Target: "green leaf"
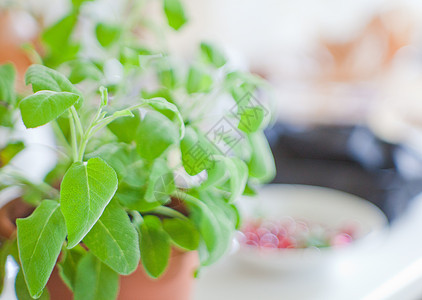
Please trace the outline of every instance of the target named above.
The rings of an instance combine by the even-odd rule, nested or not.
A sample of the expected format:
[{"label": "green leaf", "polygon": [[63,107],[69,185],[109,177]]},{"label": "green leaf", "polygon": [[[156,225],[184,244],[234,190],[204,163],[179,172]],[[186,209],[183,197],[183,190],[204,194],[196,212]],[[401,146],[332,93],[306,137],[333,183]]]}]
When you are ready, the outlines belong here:
[{"label": "green leaf", "polygon": [[248,139],[250,146],[252,149],[252,155],[250,161],[248,162],[249,176],[258,179],[258,181],[262,183],[271,181],[275,177],[276,173],[276,169],[274,159],[270,147],[266,138],[262,131],[258,131],[248,135]]},{"label": "green leaf", "polygon": [[22,268],[29,291],[32,297],[36,298],[40,297],[55,265],[63,243],[66,236],[66,229],[63,216],[60,210],[60,206],[57,202],[50,200],[44,200],[38,208],[34,211],[32,215],[25,219],[17,219],[17,239],[20,259]]},{"label": "green leaf", "polygon": [[77,245],[91,229],[101,216],[105,208],[116,192],[118,183],[115,171],[105,162],[99,158],[88,159],[88,163],[76,162],[72,165],[66,173],[61,184],[60,195],[61,207],[66,223],[68,235],[68,249]]},{"label": "green leaf", "polygon": [[73,14],[70,14],[65,16],[57,22],[48,28],[44,30],[42,36],[42,40],[50,47],[52,51],[62,49],[68,44],[75,25],[77,21],[77,17]]},{"label": "green leaf", "polygon": [[0,153],[0,167],[2,167],[8,164],[19,152],[23,150],[25,146],[23,142],[13,142],[15,143],[10,143],[6,145],[6,147],[1,150]]},{"label": "green leaf", "polygon": [[186,201],[191,212],[192,220],[200,232],[204,247],[199,247],[200,255],[201,265],[209,265],[215,262],[225,254],[231,245],[232,237],[237,220],[237,216],[233,211],[232,207],[219,197],[211,197],[206,193],[201,193],[199,197],[201,199],[194,202]]},{"label": "green leaf", "polygon": [[130,47],[124,46],[121,48],[120,57],[120,62],[125,66],[131,67],[134,66],[140,66],[140,56],[143,55],[150,55],[151,51],[145,48],[139,47]]},{"label": "green leaf", "polygon": [[143,157],[148,160],[152,160],[158,157],[172,145],[177,144],[179,140],[179,135],[175,126],[167,117],[155,111],[148,111],[145,117],[140,122],[136,135],[137,152]]},{"label": "green leaf", "polygon": [[257,187],[253,185],[249,182],[248,182],[245,187],[245,189],[243,193],[243,195],[248,196],[256,196],[258,194],[257,189]]},{"label": "green leaf", "polygon": [[170,90],[162,87],[155,90],[149,91],[145,90],[145,89],[141,91],[141,97],[145,99],[150,99],[159,97],[160,98],[164,98],[171,103],[174,103],[174,101]]},{"label": "green leaf", "polygon": [[133,111],[134,117],[125,117],[119,118],[108,124],[108,127],[113,134],[121,141],[126,143],[130,143],[135,140],[139,124],[141,120],[138,111]]},{"label": "green leaf", "polygon": [[160,205],[159,203],[157,204],[154,203],[152,206],[144,200],[145,190],[144,186],[138,187],[134,187],[126,183],[121,183],[116,193],[115,197],[119,202],[120,204],[129,209],[141,211],[146,210],[150,210]]},{"label": "green leaf", "polygon": [[48,28],[44,30],[42,36],[42,40],[47,47],[47,53],[43,59],[44,64],[51,66],[56,66],[64,62],[69,61],[76,58],[78,52],[80,47],[79,44],[71,41],[71,36],[75,27],[77,23],[77,14],[73,13],[70,13]]},{"label": "green leaf", "polygon": [[213,65],[217,68],[219,68],[223,66],[227,61],[224,55],[219,49],[212,45],[208,43],[202,42],[200,46],[202,59],[209,63]]},{"label": "green leaf", "polygon": [[170,201],[170,195],[175,189],[174,175],[171,170],[168,166],[166,161],[162,159],[156,159],[153,164],[151,169],[147,187],[144,199],[147,203],[146,207],[141,206],[139,210],[141,211],[146,209],[148,207],[149,210],[167,203]]},{"label": "green leaf", "polygon": [[15,85],[14,87],[15,82],[16,72],[14,67],[13,64],[9,63],[8,64],[0,65],[0,102],[4,102],[10,105],[14,105],[15,103],[16,98],[15,91]]},{"label": "green leaf", "polygon": [[210,75],[200,68],[196,66],[191,66],[188,73],[187,81],[186,85],[186,89],[189,94],[198,93],[204,93],[209,91],[212,85],[213,81]]},{"label": "green leaf", "polygon": [[12,244],[14,242],[10,241],[5,241],[1,243],[0,254],[0,296],[1,294],[4,286],[6,271],[6,264],[7,258],[10,253]]},{"label": "green leaf", "polygon": [[57,118],[78,101],[80,97],[79,95],[73,93],[63,92],[40,91],[23,99],[19,104],[23,122],[27,128],[34,128],[45,124]]},{"label": "green leaf", "polygon": [[215,162],[211,168],[207,169],[207,179],[203,182],[201,184],[199,188],[203,190],[208,188],[212,186],[217,186],[222,183],[226,182],[229,177],[229,172],[227,172],[227,168],[225,163],[222,161],[215,161]]},{"label": "green leaf", "polygon": [[[15,289],[16,295],[19,300],[32,300],[34,299],[30,294],[28,290],[22,270],[19,270],[15,280]],[[43,291],[43,293],[39,296],[38,300],[49,300],[50,298],[49,294],[47,289]]]},{"label": "green leaf", "polygon": [[85,156],[85,157],[90,158],[98,157],[102,159],[114,169],[117,175],[119,183],[132,171],[132,166],[138,157],[137,153],[129,145],[121,143],[117,144],[113,143],[107,143],[102,146],[95,151]]},{"label": "green leaf", "polygon": [[74,84],[75,84],[87,79],[90,79],[97,82],[100,81],[103,76],[103,74],[101,71],[95,64],[88,60],[84,60],[80,59],[81,60],[76,60],[69,63],[69,64],[71,68],[71,72],[69,76],[69,80]]},{"label": "green leaf", "polygon": [[208,140],[199,133],[195,131],[192,127],[186,127],[185,135],[180,144],[180,147],[182,156],[182,160],[184,168],[189,175],[195,175],[206,169],[212,168],[214,164],[213,158],[213,154],[215,154],[215,150]]},{"label": "green leaf", "polygon": [[79,9],[80,7],[83,3],[92,1],[94,0],[72,0],[72,3],[75,10]]},{"label": "green leaf", "polygon": [[148,275],[154,278],[158,278],[164,272],[167,267],[170,255],[171,248],[170,241],[168,234],[163,230],[161,222],[159,218],[151,215],[144,216],[143,222],[140,226],[139,235],[140,233],[140,250],[142,259],[141,260],[144,267]]},{"label": "green leaf", "polygon": [[3,105],[0,104],[0,126],[11,127],[13,127],[13,112],[7,104],[7,106]]},{"label": "green leaf", "polygon": [[138,235],[136,230],[133,226],[125,210],[120,207],[117,203],[111,202],[105,209],[103,214],[83,240],[86,245],[95,256],[119,274],[127,275],[135,271],[138,266],[140,257],[139,248]]},{"label": "green leaf", "polygon": [[166,99],[160,97],[156,97],[158,98],[143,99],[143,102],[148,104],[152,107],[168,117],[171,118],[171,114],[177,118],[179,125],[179,132],[181,140],[184,136],[185,132],[185,126],[183,118],[181,114],[176,105],[167,101]]},{"label": "green leaf", "polygon": [[96,37],[101,46],[106,48],[118,41],[122,31],[121,27],[116,25],[104,23],[98,23],[95,29]]},{"label": "green leaf", "polygon": [[122,109],[124,110],[120,110],[113,113],[111,117],[114,119],[117,119],[123,117],[134,117],[134,115],[131,110],[127,109]]},{"label": "green leaf", "polygon": [[238,128],[243,131],[247,133],[255,132],[256,131],[262,127],[265,116],[265,112],[263,108],[259,106],[251,107],[242,105],[238,107],[238,113],[240,117]]},{"label": "green leaf", "polygon": [[170,200],[170,195],[175,189],[174,177],[172,172],[164,159],[156,159],[150,169],[143,166],[139,167],[140,170],[127,175],[121,182],[115,196],[122,205],[130,209],[142,212],[151,210],[169,202]]},{"label": "green leaf", "polygon": [[176,85],[176,78],[174,70],[171,68],[164,68],[158,71],[158,78],[162,86],[166,87],[164,88],[173,89]]},{"label": "green leaf", "polygon": [[248,177],[248,169],[247,165],[243,161],[236,157],[225,157],[224,162],[228,171],[230,175],[230,185],[231,195],[229,200],[232,202],[238,199],[239,196],[243,193]]},{"label": "green leaf", "polygon": [[84,255],[86,251],[82,246],[78,245],[72,249],[64,249],[62,252],[62,258],[58,266],[59,274],[64,283],[68,286],[71,291],[74,291],[75,287],[76,279],[77,266],[80,260]]},{"label": "green leaf", "polygon": [[77,268],[76,281],[75,285],[74,298],[76,300],[114,300],[117,298],[119,283],[119,275],[99,260],[92,254],[88,253],[79,261]]},{"label": "green leaf", "polygon": [[28,68],[25,74],[25,84],[32,84],[32,88],[35,93],[41,90],[48,90],[58,92],[68,92],[76,94],[80,94],[80,93],[65,76],[58,72],[54,70],[41,65],[33,65]]},{"label": "green leaf", "polygon": [[198,248],[200,238],[199,233],[195,227],[191,222],[187,220],[177,219],[163,219],[163,226],[164,230],[168,233],[173,242],[179,247],[186,250],[194,250]]},{"label": "green leaf", "polygon": [[180,0],[164,0],[164,10],[168,23],[173,29],[178,30],[185,24],[188,20],[186,15],[182,4]]}]

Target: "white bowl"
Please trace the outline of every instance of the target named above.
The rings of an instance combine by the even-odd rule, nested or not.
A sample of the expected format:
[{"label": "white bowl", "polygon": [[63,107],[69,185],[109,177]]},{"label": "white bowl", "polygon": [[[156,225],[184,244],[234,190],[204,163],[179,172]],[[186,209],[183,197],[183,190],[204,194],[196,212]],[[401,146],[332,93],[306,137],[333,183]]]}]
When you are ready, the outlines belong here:
[{"label": "white bowl", "polygon": [[353,241],[350,245],[340,248],[304,249],[262,249],[241,245],[235,255],[241,260],[256,265],[274,269],[297,270],[312,267],[327,262],[333,255],[347,248],[350,249],[373,243],[381,236],[381,232],[385,229],[388,223],[387,219],[381,210],[366,200],[350,194],[331,189],[313,186],[301,185],[270,184],[264,187],[257,196],[241,199],[240,208],[244,220],[260,218],[274,220],[289,216],[295,219],[303,219],[316,224],[323,224],[328,228],[341,228],[344,224],[357,223],[357,230]]}]

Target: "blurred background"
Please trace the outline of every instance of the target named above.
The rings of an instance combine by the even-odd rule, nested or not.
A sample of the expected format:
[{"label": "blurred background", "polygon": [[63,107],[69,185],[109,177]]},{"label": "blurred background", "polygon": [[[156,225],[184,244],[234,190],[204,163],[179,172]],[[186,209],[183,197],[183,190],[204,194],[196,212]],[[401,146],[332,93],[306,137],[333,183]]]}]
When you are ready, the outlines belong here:
[{"label": "blurred background", "polygon": [[[314,268],[313,272],[276,271],[263,268],[239,266],[230,257],[208,270],[200,277],[195,295],[195,300],[220,299],[264,299],[298,299],[422,299],[422,242],[419,235],[422,224],[422,145],[422,2],[418,0],[335,0],[183,0],[190,23],[177,32],[167,29],[165,41],[158,41],[183,61],[191,61],[199,42],[205,40],[218,44],[228,55],[230,63],[239,68],[251,71],[269,81],[274,88],[276,117],[274,124],[266,133],[275,157],[277,173],[274,183],[315,185],[343,191],[370,201],[386,215],[388,222],[379,237],[378,244],[368,249],[358,249],[330,258],[330,275],[322,276],[328,269],[328,263]],[[36,59],[28,44],[37,44],[40,32],[66,15],[70,7],[67,0],[0,0],[0,62],[13,61],[22,75],[27,67]],[[90,20],[104,20],[121,21],[122,4],[111,0],[97,0],[84,5],[82,26],[90,26]],[[150,1],[149,14],[158,20],[162,17],[159,6]],[[94,47],[87,47],[87,55],[100,55]],[[88,46],[90,41],[81,30],[80,37]]]}]

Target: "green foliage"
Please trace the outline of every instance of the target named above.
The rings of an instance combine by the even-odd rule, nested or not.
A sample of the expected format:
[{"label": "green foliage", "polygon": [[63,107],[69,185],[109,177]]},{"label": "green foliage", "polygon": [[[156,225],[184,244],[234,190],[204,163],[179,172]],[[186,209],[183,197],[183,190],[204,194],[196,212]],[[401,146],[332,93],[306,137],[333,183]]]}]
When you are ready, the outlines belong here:
[{"label": "green foliage", "polygon": [[13,127],[13,111],[16,104],[15,82],[16,72],[14,66],[11,64],[0,65],[0,126]]},{"label": "green foliage", "polygon": [[74,84],[76,84],[84,80],[89,79],[93,80],[94,81],[99,81],[103,78],[103,74],[99,68],[92,62],[88,60],[83,59],[80,59],[69,62],[69,64],[71,68],[71,72],[69,76],[69,80]]},{"label": "green foliage", "polygon": [[173,29],[178,30],[185,24],[186,24],[188,20],[184,9],[182,3],[178,0],[163,0],[164,2],[164,10],[168,23]]},{"label": "green foliage", "polygon": [[25,219],[17,219],[17,238],[19,251],[19,255],[23,273],[27,284],[30,295],[34,298],[40,297],[54,267],[64,241],[66,236],[66,229],[63,217],[58,203],[50,200],[44,200],[31,216]]},{"label": "green foliage", "polygon": [[11,247],[12,241],[5,241],[1,243],[0,248],[0,294],[2,293],[4,286],[5,279],[6,275],[6,264],[7,258],[10,253],[10,249]]},{"label": "green foliage", "polygon": [[135,140],[136,136],[136,132],[137,132],[140,121],[139,111],[133,111],[134,117],[129,117],[119,118],[115,120],[108,125],[108,127],[117,137],[120,141],[126,143],[130,143]]},{"label": "green foliage", "polygon": [[34,94],[27,97],[22,100],[19,105],[23,122],[27,128],[34,128],[45,124],[57,118],[66,111],[79,100],[80,96],[74,93],[62,92],[55,92],[45,90],[47,91],[39,91]]},{"label": "green foliage", "polygon": [[77,266],[76,279],[74,293],[74,300],[113,300],[117,298],[119,279],[119,275],[91,254],[89,253],[82,258],[81,258]]},{"label": "green foliage", "polygon": [[83,3],[92,1],[94,0],[72,0],[73,9],[76,10],[78,10]]},{"label": "green foliage", "polygon": [[195,175],[202,171],[206,169],[212,169],[215,163],[211,158],[212,154],[216,154],[215,147],[204,137],[194,129],[191,127],[187,127],[185,135],[181,142],[180,148],[181,150],[183,164],[186,171],[189,175]]},{"label": "green foliage", "polygon": [[117,176],[114,170],[100,158],[92,158],[85,164],[81,162],[75,162],[66,173],[61,184],[60,194],[61,210],[65,219],[68,236],[68,248],[74,247],[80,242],[96,223],[102,214],[105,208],[110,201],[117,189]]},{"label": "green foliage", "polygon": [[79,94],[79,92],[66,77],[62,74],[54,70],[41,65],[33,65],[28,68],[25,74],[25,82],[27,85],[31,84],[34,92],[45,90],[59,92],[67,92],[77,94]]},{"label": "green foliage", "polygon": [[256,132],[256,131],[260,129],[263,123],[265,116],[265,112],[263,108],[259,106],[255,106],[257,107],[240,107],[240,113],[239,111],[240,118],[238,128],[246,133]]},{"label": "green foliage", "polygon": [[80,260],[84,255],[86,251],[82,248],[83,247],[79,245],[71,249],[64,249],[62,252],[62,258],[58,265],[59,274],[64,283],[68,286],[71,291],[74,291],[76,282],[76,278],[77,266]]},{"label": "green foliage", "polygon": [[248,135],[248,139],[250,146],[252,149],[252,156],[249,162],[248,161],[249,176],[256,179],[260,182],[266,182],[270,181],[275,177],[276,173],[275,165],[273,156],[267,140],[262,132],[256,132]]},{"label": "green foliage", "polygon": [[158,74],[158,78],[161,84],[162,85],[167,88],[170,89],[171,89],[175,88],[176,84],[176,78],[174,70],[170,68],[167,68],[159,70]]},{"label": "green foliage", "polygon": [[[154,162],[151,169],[144,198],[145,201],[149,204],[147,209],[152,209],[156,207],[169,202],[171,193],[176,189],[173,175],[165,160],[161,159],[154,160]],[[146,209],[141,207],[141,210],[146,210]]]},{"label": "green foliage", "polygon": [[72,12],[72,13],[64,17],[56,23],[50,27],[45,30],[42,35],[42,40],[48,49],[48,53],[44,60],[45,64],[51,67],[57,66],[64,62],[74,59],[77,55],[80,48],[80,45],[76,42],[72,41],[72,35],[75,27],[77,23],[78,17],[76,13]]},{"label": "green foliage", "polygon": [[191,212],[192,220],[199,231],[201,236],[201,243],[203,247],[199,247],[201,263],[203,265],[209,265],[213,263],[226,253],[231,243],[231,238],[237,222],[237,217],[234,213],[232,207],[223,200],[209,195],[209,194],[201,191],[200,200],[190,195],[185,198]]},{"label": "green foliage", "polygon": [[96,37],[101,46],[106,48],[117,42],[121,34],[121,30],[120,26],[104,23],[98,23],[95,29]]},{"label": "green foliage", "polygon": [[[128,275],[138,267],[140,259],[146,272],[155,279],[165,273],[173,246],[185,251],[198,250],[202,265],[209,265],[218,260],[230,246],[233,232],[239,225],[239,213],[234,202],[243,194],[254,194],[254,184],[270,180],[275,171],[271,153],[262,130],[267,124],[267,110],[252,97],[266,86],[259,78],[246,72],[228,71],[226,56],[219,48],[209,43],[201,43],[199,60],[195,60],[187,69],[179,68],[169,54],[154,48],[147,48],[136,35],[139,26],[151,26],[150,20],[138,21],[138,6],[130,6],[133,15],[123,24],[97,23],[91,34],[102,47],[100,55],[94,59],[79,51],[86,46],[75,32],[85,0],[72,0],[72,8],[67,15],[43,32],[42,39],[47,51],[40,60],[44,65],[31,65],[25,76],[25,82],[32,85],[33,94],[17,102],[14,90],[14,70],[10,65],[0,66],[0,125],[12,127],[18,107],[25,126],[31,128],[50,123],[57,139],[59,162],[41,183],[32,183],[23,176],[0,186],[18,185],[22,187],[22,198],[38,207],[29,218],[18,220],[18,245],[0,249],[0,270],[4,270],[5,257],[12,254],[22,269],[15,286],[19,297],[49,297],[44,287],[56,262],[61,278],[74,294],[74,299],[116,299],[118,291],[119,275]],[[177,31],[186,23],[187,18],[180,0],[162,0],[168,24]],[[220,140],[231,148],[224,155],[211,137],[216,133],[203,129],[225,130],[216,126],[221,119],[234,120],[232,130],[239,134],[239,141],[221,134]],[[109,72],[104,63],[116,58],[122,65],[123,74],[118,83],[104,87],[100,84],[108,81]],[[6,165],[24,146],[20,142],[8,141],[0,152],[0,167]],[[222,112],[219,108],[231,95],[234,107]],[[193,188],[183,170],[200,181]],[[65,71],[68,77],[46,65]]]},{"label": "green foliage", "polygon": [[15,81],[16,73],[14,66],[11,64],[3,64],[5,65],[0,65],[0,103],[4,103],[8,105],[14,105],[16,97],[15,92],[14,85]]},{"label": "green foliage", "polygon": [[137,268],[140,257],[137,231],[132,225],[126,212],[117,204],[112,201],[106,208],[100,218],[83,240],[86,245],[95,256],[119,274],[127,275],[131,273]]},{"label": "green foliage", "polygon": [[164,151],[168,149],[172,145],[177,144],[179,140],[179,135],[176,127],[167,117],[155,111],[148,111],[143,119],[141,120],[137,130],[135,139],[137,144],[137,151],[142,157],[148,160],[152,160],[157,158],[162,155]]},{"label": "green foliage", "polygon": [[237,199],[243,192],[247,181],[248,175],[248,169],[245,162],[236,157],[231,158],[224,158],[224,162],[227,169],[230,175],[230,187],[231,195],[229,200],[232,202]]},{"label": "green foliage", "polygon": [[191,66],[188,73],[187,81],[186,85],[186,89],[189,94],[198,93],[205,93],[209,91],[211,87],[213,82],[211,76],[208,74],[201,68],[197,66]]},{"label": "green foliage", "polygon": [[167,117],[171,120],[176,119],[179,124],[179,128],[180,138],[183,138],[185,133],[185,126],[183,118],[181,114],[176,105],[167,101],[167,100],[161,97],[155,97],[153,98],[147,99],[143,99],[143,102],[147,104],[159,112]]},{"label": "green foliage", "polygon": [[12,142],[8,144],[4,147],[4,148],[0,150],[0,168],[8,164],[18,153],[24,149],[24,143],[22,142]]},{"label": "green foliage", "polygon": [[215,46],[208,43],[202,42],[200,45],[202,59],[207,62],[211,64],[217,68],[219,68],[226,64],[227,61],[223,53],[216,47]]},{"label": "green foliage", "polygon": [[139,230],[139,236],[140,234],[139,243],[142,260],[142,263],[148,275],[154,278],[159,277],[165,270],[168,264],[170,253],[170,238],[162,226],[160,219],[155,216],[149,215],[144,218]]},{"label": "green foliage", "polygon": [[188,220],[173,218],[175,219],[163,219],[163,227],[170,237],[173,243],[177,246],[185,250],[195,250],[199,247],[200,236],[198,231],[194,225]]},{"label": "green foliage", "polygon": [[[15,287],[16,295],[19,300],[32,300],[34,299],[30,294],[28,290],[22,270],[19,270],[15,280]],[[50,298],[49,294],[47,290],[44,290],[42,294],[37,298],[40,300],[49,300]]]}]

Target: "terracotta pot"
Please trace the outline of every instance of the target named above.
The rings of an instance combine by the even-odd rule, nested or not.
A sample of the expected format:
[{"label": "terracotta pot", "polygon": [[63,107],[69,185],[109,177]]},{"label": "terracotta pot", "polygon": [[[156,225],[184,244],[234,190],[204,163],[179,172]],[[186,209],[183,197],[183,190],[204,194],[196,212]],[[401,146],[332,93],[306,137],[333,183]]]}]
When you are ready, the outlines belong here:
[{"label": "terracotta pot", "polygon": [[[156,280],[150,278],[145,272],[142,266],[139,266],[137,270],[128,276],[120,276],[120,288],[117,300],[187,300],[191,299],[191,294],[194,281],[194,272],[198,264],[197,252],[181,252],[173,249],[168,268],[163,276]],[[51,277],[47,285],[50,295],[51,300],[72,300],[73,297],[71,292],[63,282],[60,277],[56,268],[55,268]]]},{"label": "terracotta pot", "polygon": [[[120,288],[117,300],[187,300],[191,299],[191,293],[194,281],[194,272],[198,265],[198,257],[197,252],[183,252],[176,249],[172,249],[169,265],[164,275],[158,279],[151,279],[145,272],[141,264],[135,272],[127,276],[120,276]],[[34,209],[19,198],[8,203],[0,209],[0,236],[7,238],[15,236],[16,226],[15,222],[16,218],[25,217],[29,215]],[[71,292],[61,279],[55,267],[47,285],[51,300],[72,300],[73,297]]]},{"label": "terracotta pot", "polygon": [[11,9],[11,10],[0,11],[0,64],[10,62],[14,64],[17,70],[18,79],[16,83],[17,88],[20,92],[25,91],[25,85],[23,80],[25,71],[33,62],[33,58],[29,52],[23,49],[23,44],[28,44],[37,45],[38,49],[39,39],[39,31],[37,22],[33,17],[23,10],[15,10]]},{"label": "terracotta pot", "polygon": [[16,229],[16,218],[24,218],[30,215],[35,208],[24,202],[19,198],[9,202],[0,208],[0,237],[10,239],[15,235]]}]

